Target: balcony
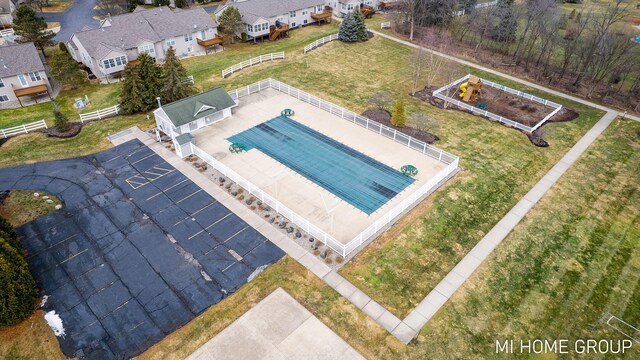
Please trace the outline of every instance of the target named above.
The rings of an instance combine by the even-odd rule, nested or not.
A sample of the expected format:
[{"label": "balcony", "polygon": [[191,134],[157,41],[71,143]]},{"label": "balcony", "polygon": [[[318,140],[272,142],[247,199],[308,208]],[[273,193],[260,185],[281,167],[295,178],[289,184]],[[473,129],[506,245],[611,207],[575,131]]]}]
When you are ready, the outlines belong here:
[{"label": "balcony", "polygon": [[19,102],[21,106],[23,106],[22,102],[19,98],[26,96],[32,96],[37,105],[37,96],[45,93],[51,98],[47,84],[39,84],[41,85],[36,85],[28,87],[21,88],[17,88],[13,87],[15,95]]},{"label": "balcony", "polygon": [[215,38],[203,40],[201,39],[197,39],[197,42],[200,46],[207,47],[218,45],[223,45],[224,43],[224,37],[219,35],[215,37]]}]

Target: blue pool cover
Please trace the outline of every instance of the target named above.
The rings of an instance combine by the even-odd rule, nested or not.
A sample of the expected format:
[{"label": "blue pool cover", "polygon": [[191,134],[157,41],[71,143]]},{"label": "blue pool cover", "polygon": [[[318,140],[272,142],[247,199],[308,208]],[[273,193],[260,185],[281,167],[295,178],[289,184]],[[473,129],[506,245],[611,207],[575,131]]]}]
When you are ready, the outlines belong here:
[{"label": "blue pool cover", "polygon": [[414,179],[378,161],[308,127],[284,116],[279,116],[227,139],[233,143],[243,143],[248,150],[255,148],[327,190],[367,214],[371,214],[411,184]]}]

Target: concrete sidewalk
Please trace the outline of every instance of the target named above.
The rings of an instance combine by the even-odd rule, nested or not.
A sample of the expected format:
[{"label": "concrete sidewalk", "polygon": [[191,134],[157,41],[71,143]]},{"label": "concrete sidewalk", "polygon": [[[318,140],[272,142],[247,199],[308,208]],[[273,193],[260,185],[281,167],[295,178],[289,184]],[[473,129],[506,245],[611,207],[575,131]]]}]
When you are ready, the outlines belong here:
[{"label": "concrete sidewalk", "polygon": [[255,359],[341,359],[365,360],[361,355],[281,288],[278,288],[255,306],[189,356],[185,360],[207,360],[222,359],[226,360]]}]

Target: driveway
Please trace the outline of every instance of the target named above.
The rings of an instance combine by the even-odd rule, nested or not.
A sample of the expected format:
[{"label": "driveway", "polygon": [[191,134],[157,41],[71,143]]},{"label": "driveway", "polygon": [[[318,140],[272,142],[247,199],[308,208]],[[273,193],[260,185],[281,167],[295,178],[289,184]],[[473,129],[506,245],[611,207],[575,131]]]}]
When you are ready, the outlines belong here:
[{"label": "driveway", "polygon": [[60,13],[38,13],[48,22],[58,22],[61,24],[61,28],[54,38],[55,41],[62,42],[67,42],[73,33],[81,30],[86,26],[93,28],[98,28],[99,22],[92,17],[95,15],[93,8],[96,6],[97,0],[82,0],[80,1],[75,1],[74,4],[65,11]]}]

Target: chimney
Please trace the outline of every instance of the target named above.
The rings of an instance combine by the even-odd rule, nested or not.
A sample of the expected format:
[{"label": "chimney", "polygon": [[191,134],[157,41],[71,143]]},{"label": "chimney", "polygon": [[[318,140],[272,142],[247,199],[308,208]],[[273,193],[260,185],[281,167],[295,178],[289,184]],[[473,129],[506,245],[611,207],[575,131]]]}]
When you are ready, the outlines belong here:
[{"label": "chimney", "polygon": [[156,97],[157,103],[158,103],[158,107],[161,108],[162,106],[161,102],[161,98],[160,97]]}]

